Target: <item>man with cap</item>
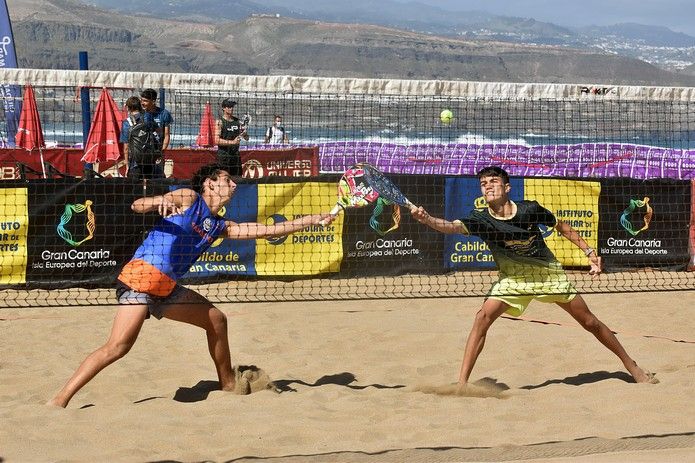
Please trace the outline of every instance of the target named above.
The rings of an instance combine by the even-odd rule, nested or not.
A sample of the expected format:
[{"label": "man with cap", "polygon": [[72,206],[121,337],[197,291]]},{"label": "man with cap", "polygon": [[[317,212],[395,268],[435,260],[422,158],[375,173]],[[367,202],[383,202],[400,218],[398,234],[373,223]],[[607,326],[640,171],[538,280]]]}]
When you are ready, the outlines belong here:
[{"label": "man with cap", "polygon": [[240,176],[242,172],[239,150],[241,139],[248,141],[249,135],[239,119],[233,115],[234,109],[236,102],[230,98],[226,98],[221,102],[222,112],[222,117],[216,122],[215,137],[215,142],[218,147],[218,162],[224,166],[226,171],[233,176]]}]

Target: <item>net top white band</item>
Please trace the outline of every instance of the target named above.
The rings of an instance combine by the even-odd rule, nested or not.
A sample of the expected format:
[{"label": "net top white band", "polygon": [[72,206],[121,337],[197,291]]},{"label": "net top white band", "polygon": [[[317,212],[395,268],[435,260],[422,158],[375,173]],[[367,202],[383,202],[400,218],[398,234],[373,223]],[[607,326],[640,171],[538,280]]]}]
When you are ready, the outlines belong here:
[{"label": "net top white band", "polygon": [[449,98],[507,98],[538,100],[542,99],[589,100],[606,99],[668,101],[695,101],[695,88],[686,87],[630,86],[616,86],[608,84],[587,83],[571,84],[479,82],[432,80],[370,79],[287,76],[256,76],[208,74],[162,73],[29,69],[5,69],[0,69],[0,82],[7,84],[46,86],[68,86],[122,88],[160,88],[218,91],[290,93],[296,94],[307,93],[379,96],[411,96]]}]

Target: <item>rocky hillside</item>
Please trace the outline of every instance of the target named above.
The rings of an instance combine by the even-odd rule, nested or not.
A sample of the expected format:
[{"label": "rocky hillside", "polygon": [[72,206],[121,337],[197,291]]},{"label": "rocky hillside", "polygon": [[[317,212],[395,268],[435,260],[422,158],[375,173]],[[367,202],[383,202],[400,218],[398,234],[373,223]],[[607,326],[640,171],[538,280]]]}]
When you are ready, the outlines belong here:
[{"label": "rocky hillside", "polygon": [[70,0],[8,0],[20,67],[76,69],[78,65],[77,51],[88,50],[90,68],[104,70],[246,74],[281,74],[323,76],[528,82],[554,82],[665,85],[695,85],[695,76],[667,72],[640,60],[562,47],[530,45],[439,37],[377,26],[330,23],[269,16],[253,16],[237,22],[211,23],[156,19],[151,17],[124,15],[92,7]]}]

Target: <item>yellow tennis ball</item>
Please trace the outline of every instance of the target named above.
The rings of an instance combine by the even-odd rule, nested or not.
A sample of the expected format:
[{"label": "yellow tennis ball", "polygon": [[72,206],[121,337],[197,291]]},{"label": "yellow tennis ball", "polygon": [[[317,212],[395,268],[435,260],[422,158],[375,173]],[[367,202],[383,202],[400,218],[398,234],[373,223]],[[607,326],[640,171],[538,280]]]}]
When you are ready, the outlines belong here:
[{"label": "yellow tennis ball", "polygon": [[440,119],[444,124],[448,124],[452,121],[454,116],[452,111],[448,109],[444,109],[440,114]]}]

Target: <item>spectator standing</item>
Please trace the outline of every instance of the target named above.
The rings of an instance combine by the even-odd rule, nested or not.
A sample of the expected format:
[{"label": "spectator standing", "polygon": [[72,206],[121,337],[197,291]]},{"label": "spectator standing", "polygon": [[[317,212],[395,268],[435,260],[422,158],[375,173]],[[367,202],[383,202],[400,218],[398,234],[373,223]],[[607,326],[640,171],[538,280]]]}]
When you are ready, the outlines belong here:
[{"label": "spectator standing", "polygon": [[126,163],[126,176],[138,180],[164,177],[161,146],[159,134],[159,126],[152,116],[148,117],[141,103],[141,99],[136,96],[131,96],[126,101],[126,106],[129,116],[123,121],[119,141],[124,143],[124,155]]},{"label": "spectator standing", "polygon": [[249,136],[246,129],[238,118],[234,114],[234,109],[237,103],[229,97],[221,101],[222,115],[216,123],[214,140],[218,148],[218,162],[223,165],[228,173],[233,176],[241,176],[242,172],[240,155],[239,150],[242,138],[248,142]]},{"label": "spectator standing", "polygon": [[274,115],[274,124],[266,129],[265,139],[264,143],[277,144],[289,144],[289,139],[287,133],[284,126],[282,124],[283,120],[281,115]]},{"label": "spectator standing", "polygon": [[164,163],[163,154],[164,150],[168,149],[170,142],[170,126],[174,121],[171,113],[167,110],[156,105],[158,95],[156,90],[151,88],[147,88],[140,93],[140,100],[143,111],[143,121],[147,123],[153,121],[157,126],[156,135],[162,155],[155,164],[153,174],[155,178],[164,178]]},{"label": "spectator standing", "polygon": [[144,115],[145,121],[154,120],[158,126],[157,133],[160,146],[162,151],[168,149],[170,142],[170,126],[174,121],[171,113],[167,110],[157,106],[156,101],[158,96],[157,91],[151,88],[147,88],[140,93],[140,100]]}]

